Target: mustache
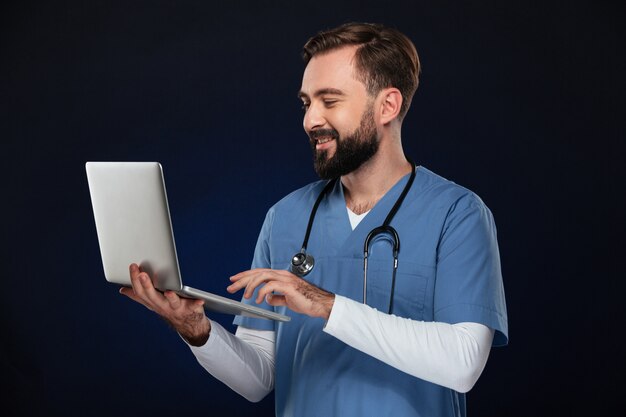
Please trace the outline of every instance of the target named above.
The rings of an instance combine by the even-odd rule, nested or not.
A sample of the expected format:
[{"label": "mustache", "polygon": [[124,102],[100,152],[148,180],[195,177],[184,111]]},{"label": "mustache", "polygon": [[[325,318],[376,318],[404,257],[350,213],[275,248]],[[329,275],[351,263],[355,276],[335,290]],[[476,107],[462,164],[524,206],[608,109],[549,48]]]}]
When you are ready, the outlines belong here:
[{"label": "mustache", "polygon": [[313,130],[308,132],[308,135],[312,143],[317,141],[319,138],[330,137],[335,140],[339,138],[339,133],[334,129],[316,129],[318,130]]}]

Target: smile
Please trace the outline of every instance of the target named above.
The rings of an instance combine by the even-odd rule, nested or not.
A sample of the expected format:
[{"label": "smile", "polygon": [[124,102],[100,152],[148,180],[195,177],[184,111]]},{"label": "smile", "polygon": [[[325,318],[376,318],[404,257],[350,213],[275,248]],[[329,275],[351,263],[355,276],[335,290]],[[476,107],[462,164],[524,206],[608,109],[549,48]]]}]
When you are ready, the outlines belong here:
[{"label": "smile", "polygon": [[331,137],[324,137],[326,138],[317,139],[317,144],[323,144],[329,142],[334,139]]}]

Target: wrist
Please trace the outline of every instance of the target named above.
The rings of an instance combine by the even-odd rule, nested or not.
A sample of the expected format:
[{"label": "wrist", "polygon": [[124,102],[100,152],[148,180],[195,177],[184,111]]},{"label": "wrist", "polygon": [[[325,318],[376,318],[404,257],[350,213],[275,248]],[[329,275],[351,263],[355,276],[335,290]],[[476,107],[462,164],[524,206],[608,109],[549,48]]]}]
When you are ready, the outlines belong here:
[{"label": "wrist", "polygon": [[321,316],[324,320],[328,321],[329,318],[334,304],[335,298],[335,294],[329,293],[329,294],[326,298],[325,296],[322,302],[322,312]]},{"label": "wrist", "polygon": [[211,329],[211,325],[209,319],[205,316],[201,322],[198,325],[184,331],[179,331],[179,334],[186,340],[189,345],[197,347],[203,346],[208,340],[210,335]]}]

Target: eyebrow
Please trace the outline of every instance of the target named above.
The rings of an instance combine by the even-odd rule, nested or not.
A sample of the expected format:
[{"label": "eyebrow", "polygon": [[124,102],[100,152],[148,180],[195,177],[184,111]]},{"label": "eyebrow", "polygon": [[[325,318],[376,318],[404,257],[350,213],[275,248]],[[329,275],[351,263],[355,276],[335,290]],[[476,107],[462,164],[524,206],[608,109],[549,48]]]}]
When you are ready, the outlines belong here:
[{"label": "eyebrow", "polygon": [[[345,94],[344,92],[338,89],[332,88],[324,88],[318,90],[314,92],[313,96],[316,97],[329,94],[331,95],[335,95],[344,96]],[[309,96],[305,93],[303,91],[299,91],[297,94],[298,98],[302,99],[303,98],[309,98]]]}]

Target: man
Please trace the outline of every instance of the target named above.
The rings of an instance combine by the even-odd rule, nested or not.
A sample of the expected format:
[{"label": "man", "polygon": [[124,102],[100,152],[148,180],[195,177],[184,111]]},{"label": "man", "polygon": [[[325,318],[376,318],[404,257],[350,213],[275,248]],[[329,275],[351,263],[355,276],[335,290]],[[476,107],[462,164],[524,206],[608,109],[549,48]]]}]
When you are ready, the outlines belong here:
[{"label": "man", "polygon": [[[401,146],[401,125],[418,84],[419,62],[413,43],[398,31],[378,25],[350,23],[311,38],[304,47],[305,70],[299,95],[304,107],[304,127],[313,148],[315,170],[324,179],[340,178],[334,182],[320,181],[293,192],[269,210],[256,247],[252,269],[231,277],[230,293],[244,289],[243,300],[292,316],[287,324],[237,316],[237,335],[233,335],[205,316],[201,301],[182,299],[172,292],[161,294],[153,288],[149,277],[133,264],[130,269],[133,288],[120,291],[163,316],[189,344],[193,353],[210,373],[253,402],[275,390],[277,416],[465,416],[465,392],[469,391],[483,371],[491,345],[506,345],[508,329],[495,229],[491,213],[475,194],[407,161]],[[370,231],[384,223],[394,228],[401,240],[395,272],[392,260],[393,233],[389,229],[373,238],[368,247],[367,284],[364,276],[363,243]],[[314,268],[303,278],[289,271],[293,255],[303,246],[315,257]],[[319,196],[320,204],[310,226],[309,243],[301,246],[310,213]]]}]

